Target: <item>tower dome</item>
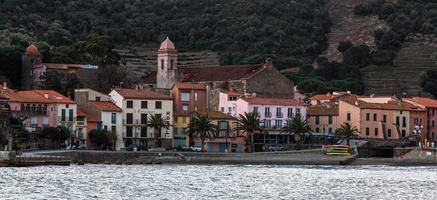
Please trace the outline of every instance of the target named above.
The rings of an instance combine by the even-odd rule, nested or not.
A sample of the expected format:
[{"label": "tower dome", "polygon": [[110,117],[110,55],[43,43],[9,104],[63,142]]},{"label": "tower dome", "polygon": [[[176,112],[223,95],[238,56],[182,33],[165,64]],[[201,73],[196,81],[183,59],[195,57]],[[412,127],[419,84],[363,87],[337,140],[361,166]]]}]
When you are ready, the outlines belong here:
[{"label": "tower dome", "polygon": [[157,51],[162,52],[170,52],[168,51],[176,52],[176,49],[173,43],[169,38],[168,36],[162,43],[161,42],[160,49]]},{"label": "tower dome", "polygon": [[33,43],[29,45],[26,49],[26,50],[25,54],[28,55],[32,55],[34,56],[39,55],[39,51],[37,47]]}]

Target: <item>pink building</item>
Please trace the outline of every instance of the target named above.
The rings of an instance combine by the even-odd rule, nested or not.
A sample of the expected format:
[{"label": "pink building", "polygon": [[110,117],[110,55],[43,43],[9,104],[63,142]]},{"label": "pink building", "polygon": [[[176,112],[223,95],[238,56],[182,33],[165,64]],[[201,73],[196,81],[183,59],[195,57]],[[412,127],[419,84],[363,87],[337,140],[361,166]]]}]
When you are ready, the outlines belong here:
[{"label": "pink building", "polygon": [[75,102],[53,90],[39,90],[17,91],[7,88],[6,85],[1,85],[1,93],[9,98],[9,105],[11,109],[11,113],[12,117],[23,120],[23,123],[26,130],[30,132],[35,132],[44,127],[51,126],[58,126],[60,125],[69,128],[71,133],[75,133],[76,127],[76,117],[77,107]]}]

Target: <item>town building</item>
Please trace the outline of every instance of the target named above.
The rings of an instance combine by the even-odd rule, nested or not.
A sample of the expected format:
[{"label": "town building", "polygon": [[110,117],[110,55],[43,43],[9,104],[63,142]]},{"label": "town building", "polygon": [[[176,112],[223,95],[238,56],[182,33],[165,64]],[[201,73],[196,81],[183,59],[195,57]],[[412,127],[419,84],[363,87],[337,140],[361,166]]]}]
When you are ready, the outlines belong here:
[{"label": "town building", "polygon": [[272,144],[288,144],[292,143],[293,138],[288,134],[281,132],[282,127],[286,124],[286,120],[296,115],[301,116],[302,119],[306,119],[307,115],[307,108],[305,104],[298,103],[296,100],[292,99],[267,98],[253,97],[240,97],[236,102],[236,115],[252,112],[257,113],[261,123],[262,133],[255,134],[254,139],[255,151],[262,151],[266,148],[265,145]]},{"label": "town building", "polygon": [[437,100],[431,99],[432,98],[420,97],[415,97],[411,98],[404,98],[403,101],[407,102],[426,110],[425,115],[426,115],[426,119],[422,121],[417,122],[417,120],[415,120],[415,125],[419,125],[422,130],[423,137],[425,137],[430,141],[437,141],[437,124],[436,126],[437,120]]},{"label": "town building", "polygon": [[273,65],[271,59],[267,59],[265,63],[249,65],[231,65],[203,67],[180,67],[177,63],[177,51],[173,43],[167,38],[161,45],[158,51],[157,72],[146,75],[143,81],[145,85],[152,86],[156,88],[170,89],[175,82],[188,82],[203,83],[208,86],[208,104],[211,110],[218,110],[219,98],[220,91],[225,90],[229,91],[234,90],[239,93],[245,94],[255,95],[259,97],[278,98],[293,98],[294,92],[294,84],[286,77],[279,72]]},{"label": "town building", "polygon": [[338,104],[339,100],[344,99],[348,99],[351,97],[356,98],[359,96],[351,94],[349,91],[345,92],[334,92],[336,91],[325,94],[318,94],[311,97],[310,96],[310,101],[311,105],[333,104]]},{"label": "town building", "polygon": [[[380,139],[404,139],[411,138],[415,127],[413,126],[411,121],[416,122],[423,122],[425,119],[425,110],[406,102],[398,101],[391,101],[381,102],[381,99],[376,99],[374,102],[370,101],[364,101],[367,99],[358,99],[354,100],[348,99],[344,99],[339,101],[339,114],[338,121],[339,125],[344,123],[348,123],[355,127],[359,130],[361,138]],[[375,101],[379,101],[376,104]]]},{"label": "town building", "polygon": [[12,139],[10,133],[11,133],[10,126],[10,107],[8,103],[10,99],[6,96],[2,94],[0,94],[0,137],[4,138],[5,139],[4,144],[0,143],[0,151],[5,150],[10,150],[10,149],[12,145]]},{"label": "town building", "polygon": [[[237,119],[227,114],[223,113],[219,111],[210,111],[208,112],[199,112],[199,114],[206,115],[211,120],[213,124],[217,126],[217,132],[215,137],[207,137],[205,140],[205,149],[209,152],[235,152],[240,153],[244,152],[245,142],[245,136],[239,134],[236,130],[236,125]],[[200,137],[194,137],[194,144],[201,144],[201,140]]]},{"label": "town building", "polygon": [[25,129],[29,132],[37,132],[44,127],[49,127],[64,126],[68,128],[72,137],[70,142],[74,142],[77,137],[76,132],[76,120],[77,106],[75,102],[61,94],[52,90],[39,90],[17,91],[7,88],[6,83],[1,86],[1,93],[9,99],[9,104],[11,111],[11,116],[22,121]]},{"label": "town building", "polygon": [[223,112],[235,117],[238,117],[236,106],[237,101],[239,98],[245,96],[233,90],[230,91],[223,91],[219,93],[219,111]]},{"label": "town building", "polygon": [[325,104],[327,105],[313,105],[308,107],[308,118],[307,120],[310,126],[312,131],[313,141],[321,144],[325,144],[333,142],[335,136],[335,132],[339,125],[338,123],[339,109],[338,105]]},{"label": "town building", "polygon": [[122,119],[123,117],[121,108],[114,104],[111,100],[110,96],[91,89],[76,89],[75,94],[76,100],[78,105],[86,119],[86,128],[87,132],[85,132],[86,143],[88,147],[92,147],[93,145],[89,139],[88,134],[91,131],[95,129],[99,130],[102,129],[115,133],[117,137],[117,141],[115,145],[115,149],[118,150],[125,147],[123,142],[122,125]]},{"label": "town building", "polygon": [[150,89],[137,88],[135,89],[120,89],[118,88],[111,91],[109,95],[113,103],[122,109],[122,138],[126,147],[132,144],[143,146],[150,146],[148,142],[153,142],[155,129],[147,126],[149,118],[152,115],[161,116],[169,126],[168,128],[163,128],[160,136],[159,137],[162,147],[169,148],[173,147],[173,99],[171,96],[156,92]]},{"label": "town building", "polygon": [[188,124],[191,116],[193,112],[207,112],[207,100],[206,85],[201,83],[188,83],[176,82],[171,89],[171,94],[174,100],[174,146],[177,147],[182,145],[186,145],[186,136],[185,131]]}]

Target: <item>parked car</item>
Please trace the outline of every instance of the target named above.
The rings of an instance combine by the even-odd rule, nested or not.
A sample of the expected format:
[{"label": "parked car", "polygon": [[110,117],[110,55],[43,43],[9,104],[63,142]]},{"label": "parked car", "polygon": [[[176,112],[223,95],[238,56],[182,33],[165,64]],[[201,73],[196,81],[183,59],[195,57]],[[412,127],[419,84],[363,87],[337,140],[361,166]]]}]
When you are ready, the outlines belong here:
[{"label": "parked car", "polygon": [[191,151],[197,152],[201,152],[202,150],[201,145],[197,144],[195,145],[194,145],[190,147]]},{"label": "parked car", "polygon": [[190,151],[191,150],[190,147],[189,147],[186,145],[180,145],[176,147],[176,150],[179,151]]},{"label": "parked car", "polygon": [[268,146],[268,151],[283,151],[284,149],[284,147],[280,144],[273,144]]}]

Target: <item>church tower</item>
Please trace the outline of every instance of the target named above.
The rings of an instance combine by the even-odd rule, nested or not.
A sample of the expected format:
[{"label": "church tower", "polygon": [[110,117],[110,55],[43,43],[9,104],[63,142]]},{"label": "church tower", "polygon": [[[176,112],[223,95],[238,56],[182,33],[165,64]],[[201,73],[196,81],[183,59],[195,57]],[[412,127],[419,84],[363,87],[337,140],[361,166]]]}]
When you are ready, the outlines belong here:
[{"label": "church tower", "polygon": [[22,57],[21,81],[21,88],[27,90],[31,89],[34,84],[34,80],[33,71],[35,67],[41,65],[42,63],[42,58],[36,45],[31,43],[26,49],[25,53]]},{"label": "church tower", "polygon": [[156,82],[156,87],[162,89],[171,89],[171,88],[176,81],[177,71],[177,51],[172,41],[167,37],[161,44],[160,48],[158,51],[157,73]]}]

